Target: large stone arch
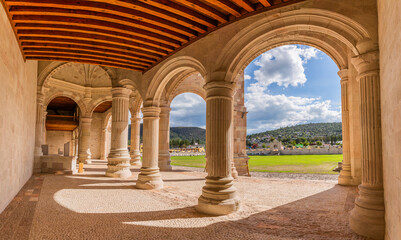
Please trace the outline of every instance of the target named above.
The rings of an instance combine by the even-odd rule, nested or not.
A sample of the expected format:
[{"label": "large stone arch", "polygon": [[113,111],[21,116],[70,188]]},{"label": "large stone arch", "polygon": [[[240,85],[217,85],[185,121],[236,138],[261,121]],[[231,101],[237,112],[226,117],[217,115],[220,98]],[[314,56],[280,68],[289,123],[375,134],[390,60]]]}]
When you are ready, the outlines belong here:
[{"label": "large stone arch", "polygon": [[304,8],[302,9],[290,11],[267,17],[253,23],[240,31],[228,42],[217,60],[216,69],[220,70],[225,68],[226,72],[224,79],[226,81],[233,82],[237,75],[255,58],[262,53],[279,46],[291,44],[299,44],[308,45],[320,49],[331,57],[340,69],[348,68],[348,57],[351,53],[352,56],[371,51],[376,49],[377,45],[371,39],[369,32],[360,24],[353,20],[340,14],[325,10]]},{"label": "large stone arch", "polygon": [[206,98],[206,93],[203,87],[205,83],[205,81],[201,74],[192,70],[188,70],[179,75],[170,82],[166,89],[163,93],[163,99],[166,101],[167,105],[170,105],[173,99],[177,96],[184,93],[193,93],[199,96],[205,100]]},{"label": "large stone arch", "polygon": [[186,56],[181,56],[172,59],[168,61],[157,71],[152,80],[147,90],[145,97],[144,105],[149,106],[158,106],[160,98],[161,98],[167,84],[171,82],[172,79],[175,79],[181,75],[189,72],[187,71],[198,72],[201,74],[203,78],[207,78],[207,73],[206,69],[201,62],[196,59],[192,57]]},{"label": "large stone arch", "polygon": [[112,99],[111,95],[106,95],[108,96],[105,96],[101,98],[96,99],[90,103],[90,105],[88,107],[89,112],[87,113],[89,113],[89,117],[92,117],[94,110],[101,104],[105,102],[112,101]]},{"label": "large stone arch", "polygon": [[67,97],[71,99],[76,102],[83,116],[85,117],[89,116],[88,108],[83,100],[80,95],[79,95],[75,93],[64,91],[58,91],[46,97],[45,96],[44,105],[43,105],[46,110],[48,105],[54,98],[59,97]]}]

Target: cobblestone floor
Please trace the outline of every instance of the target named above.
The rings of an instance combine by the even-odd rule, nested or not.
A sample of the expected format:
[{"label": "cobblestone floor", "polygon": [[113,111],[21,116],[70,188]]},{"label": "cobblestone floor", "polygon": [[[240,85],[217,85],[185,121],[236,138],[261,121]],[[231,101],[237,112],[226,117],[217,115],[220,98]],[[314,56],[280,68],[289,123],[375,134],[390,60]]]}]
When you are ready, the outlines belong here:
[{"label": "cobblestone floor", "polygon": [[194,209],[204,183],[205,173],[185,170],[175,168],[174,172],[162,172],[165,189],[147,191],[136,189],[135,184],[139,170],[132,168],[133,176],[127,180],[104,178],[105,162],[96,161],[92,164],[86,166],[86,173],[82,175],[37,175],[32,177],[0,216],[0,239],[242,239],[309,239],[363,239],[353,234],[348,225],[348,216],[357,193],[357,188],[338,186],[334,180],[316,180],[245,177],[239,177],[235,182],[241,202],[241,209],[236,213],[227,216],[213,217],[197,213]]}]

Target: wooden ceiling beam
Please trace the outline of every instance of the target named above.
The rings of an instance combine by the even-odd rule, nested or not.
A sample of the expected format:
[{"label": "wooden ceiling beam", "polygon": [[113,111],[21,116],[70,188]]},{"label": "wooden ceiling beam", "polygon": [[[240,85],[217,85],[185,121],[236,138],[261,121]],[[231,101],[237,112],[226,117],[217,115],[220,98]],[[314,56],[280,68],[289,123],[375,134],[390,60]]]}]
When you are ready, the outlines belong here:
[{"label": "wooden ceiling beam", "polygon": [[138,0],[149,5],[151,5],[158,8],[164,9],[175,14],[185,17],[208,27],[209,27],[213,28],[217,26],[217,21],[211,18],[201,14],[198,12],[184,6],[177,4],[172,1],[168,0]]},{"label": "wooden ceiling beam", "polygon": [[36,60],[56,61],[69,62],[84,63],[96,65],[106,66],[110,67],[127,69],[131,70],[142,71],[145,69],[142,67],[133,67],[132,65],[120,64],[101,59],[95,59],[90,57],[82,56],[61,56],[53,55],[55,56],[47,55],[27,55],[26,57],[27,59]]},{"label": "wooden ceiling beam", "polygon": [[135,19],[140,21],[158,25],[168,28],[170,26],[182,31],[187,31],[190,29],[203,33],[207,31],[207,27],[197,22],[173,13],[169,13],[168,11],[145,5],[137,1],[133,4],[124,4],[123,2],[119,2],[119,4],[113,4],[108,0],[87,1],[77,0],[65,0],[61,1],[49,0],[7,0],[7,3],[12,7],[31,7],[54,8],[60,8],[72,10],[81,10],[114,15]]},{"label": "wooden ceiling beam", "polygon": [[163,55],[161,56],[168,54],[168,51],[142,44],[131,41],[121,39],[114,37],[107,37],[93,33],[89,34],[77,32],[70,31],[70,30],[66,31],[56,30],[39,30],[33,29],[27,30],[21,29],[17,30],[18,36],[28,36],[49,37],[58,36],[63,38],[77,40],[87,40],[91,41],[96,44],[101,43],[111,44],[116,43],[122,46],[129,47],[135,49],[141,50],[145,53]]},{"label": "wooden ceiling beam", "polygon": [[236,5],[230,1],[228,0],[204,0],[204,1],[221,9],[235,16],[236,17],[240,17],[241,15],[241,8]]},{"label": "wooden ceiling beam", "polygon": [[45,17],[52,16],[74,17],[104,21],[112,22],[135,27],[144,29],[150,31],[156,32],[159,34],[179,40],[180,40],[180,36],[185,36],[184,40],[188,37],[195,37],[197,34],[197,32],[191,29],[184,27],[177,28],[161,23],[157,24],[157,22],[152,23],[142,22],[138,20],[131,18],[104,13],[100,13],[92,12],[84,10],[72,10],[60,8],[52,8],[30,7],[10,7],[10,13],[13,18],[18,15],[40,15]]},{"label": "wooden ceiling beam", "polygon": [[75,26],[88,29],[91,28],[96,32],[100,30],[111,31],[120,32],[118,33],[126,34],[164,44],[169,45],[176,48],[181,46],[181,41],[158,34],[145,30],[129,26],[111,22],[88,19],[68,17],[54,16],[28,15],[15,15],[13,18],[16,27],[30,24],[31,25],[49,24],[54,25],[62,25],[67,28],[71,26]]},{"label": "wooden ceiling beam", "polygon": [[157,59],[153,59],[142,56],[137,55],[130,52],[119,51],[108,48],[91,47],[74,44],[55,43],[49,42],[50,43],[33,42],[25,41],[21,43],[22,45],[22,50],[39,49],[53,48],[57,49],[72,50],[79,51],[84,50],[88,50],[95,53],[106,54],[111,54],[115,56],[119,56],[136,60],[146,63],[150,64],[154,63]]},{"label": "wooden ceiling beam", "polygon": [[91,34],[95,32],[99,35],[103,36],[108,37],[118,38],[123,40],[132,41],[141,44],[144,46],[149,45],[147,46],[158,48],[170,52],[175,50],[175,48],[171,46],[160,43],[155,42],[151,40],[135,37],[134,36],[117,32],[100,29],[87,28],[83,27],[62,25],[48,24],[26,23],[19,23],[14,27],[18,30],[46,30],[48,31],[57,30],[75,32],[89,34]]},{"label": "wooden ceiling beam", "polygon": [[269,0],[258,0],[264,7],[268,7],[272,6],[272,3],[271,2],[273,1]]},{"label": "wooden ceiling beam", "polygon": [[245,9],[246,11],[251,12],[255,11],[255,8],[253,4],[248,0],[232,0],[232,2],[233,2],[237,5]]},{"label": "wooden ceiling beam", "polygon": [[198,0],[172,0],[172,1],[193,9],[197,11],[202,14],[214,19],[220,22],[220,23],[224,23],[228,22],[228,16],[225,15],[219,11],[204,3]]},{"label": "wooden ceiling beam", "polygon": [[[129,57],[125,56],[116,56],[112,54],[94,52],[86,50],[75,50],[71,49],[53,48],[43,47],[41,48],[23,47],[24,52],[26,53],[35,54],[44,53],[48,54],[52,53],[59,54],[65,54],[63,53],[72,54],[70,53],[77,54],[81,54],[98,58],[111,59],[117,62],[126,63],[127,60],[128,61],[132,64],[139,67],[141,66],[146,68],[150,66],[152,64],[141,61],[136,60],[138,59],[133,59]],[[122,61],[122,60],[126,60],[126,61]]]},{"label": "wooden ceiling beam", "polygon": [[66,38],[62,36],[19,36],[22,46],[24,42],[52,43],[71,44],[75,44],[86,47],[97,47],[105,49],[109,49],[113,50],[130,52],[136,55],[142,56],[150,58],[159,59],[164,56],[158,54],[154,54],[136,49],[129,47],[125,47],[120,45],[109,43],[98,42],[94,42],[90,40],[72,39]]}]

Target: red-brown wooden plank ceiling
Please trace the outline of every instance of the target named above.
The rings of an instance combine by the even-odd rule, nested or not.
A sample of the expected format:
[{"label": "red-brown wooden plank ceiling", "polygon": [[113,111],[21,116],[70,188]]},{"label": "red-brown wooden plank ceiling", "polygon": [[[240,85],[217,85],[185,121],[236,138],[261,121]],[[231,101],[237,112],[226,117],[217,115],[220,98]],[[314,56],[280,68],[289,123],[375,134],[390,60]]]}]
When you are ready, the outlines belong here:
[{"label": "red-brown wooden plank ceiling", "polygon": [[264,11],[294,3],[301,0],[84,0],[0,0],[8,14],[25,59],[42,60],[48,60],[86,63],[140,71],[145,71],[176,51],[215,30],[236,20]]}]

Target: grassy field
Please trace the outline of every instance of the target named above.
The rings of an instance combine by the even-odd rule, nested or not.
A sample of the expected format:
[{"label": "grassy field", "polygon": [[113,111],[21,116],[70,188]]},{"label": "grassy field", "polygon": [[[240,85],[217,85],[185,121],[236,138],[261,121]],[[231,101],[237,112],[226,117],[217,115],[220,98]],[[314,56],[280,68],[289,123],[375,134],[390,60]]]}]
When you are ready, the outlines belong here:
[{"label": "grassy field", "polygon": [[[336,167],[338,162],[342,161],[342,154],[336,155],[292,155],[270,156],[250,156],[249,163],[250,171],[265,172],[276,172],[299,173],[331,174],[338,174],[337,172],[333,172],[332,169]],[[205,164],[204,156],[171,156],[172,165],[204,168]]]}]

